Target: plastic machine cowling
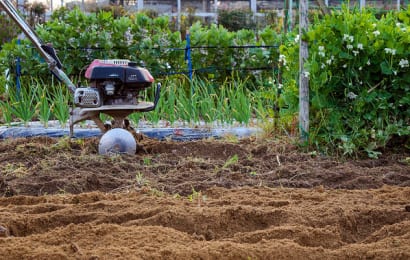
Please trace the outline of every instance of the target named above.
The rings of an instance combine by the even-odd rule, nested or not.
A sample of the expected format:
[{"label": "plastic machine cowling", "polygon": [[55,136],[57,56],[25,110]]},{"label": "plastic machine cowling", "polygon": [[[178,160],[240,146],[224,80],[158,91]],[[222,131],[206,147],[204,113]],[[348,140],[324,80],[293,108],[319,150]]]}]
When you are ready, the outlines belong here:
[{"label": "plastic machine cowling", "polygon": [[87,69],[85,73],[85,77],[91,81],[114,80],[118,80],[128,87],[145,88],[150,86],[154,80],[154,79],[148,70],[144,68],[137,67],[135,63],[127,60],[99,60],[97,59],[92,62]]}]

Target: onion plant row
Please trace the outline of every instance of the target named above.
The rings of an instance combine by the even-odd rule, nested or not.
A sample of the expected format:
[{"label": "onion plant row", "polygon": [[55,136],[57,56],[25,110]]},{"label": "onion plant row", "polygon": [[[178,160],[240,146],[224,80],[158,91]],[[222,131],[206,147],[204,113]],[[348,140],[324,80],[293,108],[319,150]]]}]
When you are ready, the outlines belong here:
[{"label": "onion plant row", "polygon": [[[145,113],[133,113],[129,117],[134,126],[138,126],[140,120],[148,121],[155,125],[161,121],[166,121],[171,125],[177,122],[195,124],[204,122],[210,125],[217,124],[231,125],[235,123],[246,125],[255,119],[261,119],[271,117],[275,97],[271,95],[267,96],[263,92],[272,92],[261,86],[251,91],[246,80],[242,80],[238,77],[233,80],[228,80],[221,85],[211,81],[195,78],[191,81],[186,76],[173,76],[162,82],[161,96],[157,108],[153,111]],[[15,84],[9,83],[2,100],[0,100],[0,121],[2,125],[23,125],[27,126],[30,121],[38,121],[47,128],[49,120],[57,120],[62,127],[66,126],[69,119],[69,110],[72,103],[72,97],[66,87],[58,83],[47,85],[31,78],[24,78],[18,91]],[[144,90],[143,99],[153,100],[154,87]],[[108,116],[103,115],[102,120],[109,120]]]}]

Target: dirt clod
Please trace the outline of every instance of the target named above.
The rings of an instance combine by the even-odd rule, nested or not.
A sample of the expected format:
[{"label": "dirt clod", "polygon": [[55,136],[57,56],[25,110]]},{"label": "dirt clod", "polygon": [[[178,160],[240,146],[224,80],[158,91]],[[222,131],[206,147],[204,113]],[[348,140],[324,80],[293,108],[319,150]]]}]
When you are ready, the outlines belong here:
[{"label": "dirt clod", "polygon": [[0,237],[8,237],[10,235],[8,229],[0,225]]}]

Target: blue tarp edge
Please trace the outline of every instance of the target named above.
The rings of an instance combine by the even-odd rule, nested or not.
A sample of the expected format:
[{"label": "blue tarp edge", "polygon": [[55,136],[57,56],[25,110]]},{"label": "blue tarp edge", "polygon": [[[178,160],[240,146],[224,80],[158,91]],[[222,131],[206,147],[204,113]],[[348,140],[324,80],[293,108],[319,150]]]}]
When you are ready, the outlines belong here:
[{"label": "blue tarp edge", "polygon": [[[162,140],[166,139],[179,140],[183,141],[186,140],[195,140],[213,137],[218,138],[228,135],[234,135],[238,137],[247,137],[253,135],[258,132],[258,128],[235,127],[233,128],[219,128],[215,129],[193,128],[149,128],[137,129],[137,131],[151,138]],[[69,129],[46,128],[34,127],[11,127],[7,128],[0,128],[0,139],[15,138],[23,138],[43,136],[50,137],[60,137],[69,136]],[[81,138],[100,137],[103,133],[98,129],[75,129],[73,138]]]}]

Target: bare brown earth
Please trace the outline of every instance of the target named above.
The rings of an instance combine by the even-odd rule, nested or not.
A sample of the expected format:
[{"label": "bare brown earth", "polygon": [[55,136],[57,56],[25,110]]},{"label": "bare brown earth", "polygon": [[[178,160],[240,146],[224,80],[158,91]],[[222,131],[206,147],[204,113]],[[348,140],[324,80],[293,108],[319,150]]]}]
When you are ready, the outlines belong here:
[{"label": "bare brown earth", "polygon": [[386,151],[377,159],[339,159],[303,152],[289,141],[250,138],[239,140],[232,139],[180,142],[143,139],[135,155],[100,156],[97,152],[98,139],[74,140],[39,137],[35,138],[9,139],[0,141],[0,259],[350,259],[410,259],[410,171],[408,151]]}]

